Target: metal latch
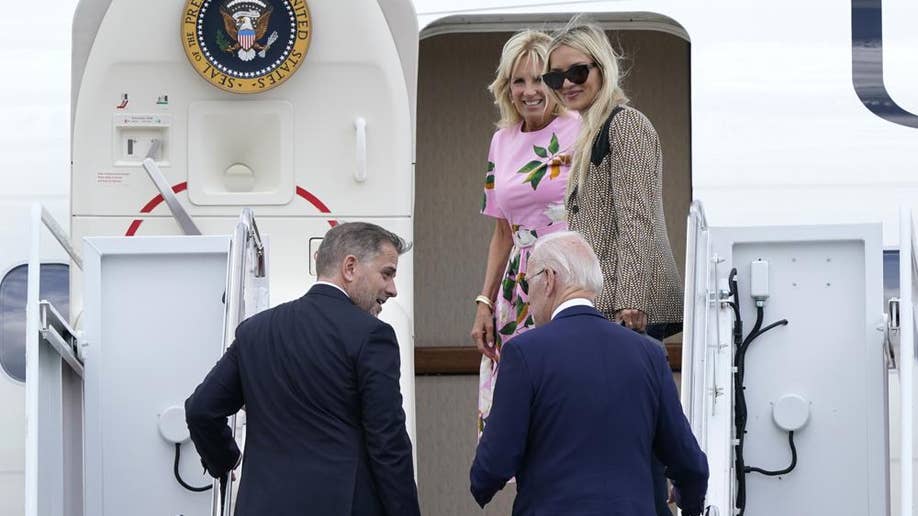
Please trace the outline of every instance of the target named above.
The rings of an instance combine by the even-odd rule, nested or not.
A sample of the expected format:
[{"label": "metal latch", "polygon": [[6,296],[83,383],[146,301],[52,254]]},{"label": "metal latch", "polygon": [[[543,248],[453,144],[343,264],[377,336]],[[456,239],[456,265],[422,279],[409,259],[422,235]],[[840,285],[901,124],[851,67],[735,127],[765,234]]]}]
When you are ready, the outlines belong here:
[{"label": "metal latch", "polygon": [[39,304],[40,312],[40,324],[39,333],[41,338],[46,341],[79,376],[83,377],[83,363],[80,357],[80,349],[77,333],[66,320],[53,306],[48,300],[41,300]]},{"label": "metal latch", "polygon": [[900,299],[895,297],[888,300],[888,312],[889,317],[887,326],[891,330],[898,332],[900,325]]},{"label": "metal latch", "polygon": [[900,302],[899,298],[889,298],[887,306],[887,313],[885,314],[886,322],[884,334],[884,346],[886,354],[888,369],[896,369],[896,349],[899,345],[900,329]]}]

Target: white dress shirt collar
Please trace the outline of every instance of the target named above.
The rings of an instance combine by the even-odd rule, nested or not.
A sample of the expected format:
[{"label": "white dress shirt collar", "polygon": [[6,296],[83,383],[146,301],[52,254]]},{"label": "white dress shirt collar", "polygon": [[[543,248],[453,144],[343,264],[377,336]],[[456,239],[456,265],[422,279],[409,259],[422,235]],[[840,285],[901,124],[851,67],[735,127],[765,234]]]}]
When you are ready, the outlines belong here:
[{"label": "white dress shirt collar", "polygon": [[583,298],[572,298],[560,304],[553,312],[551,317],[552,321],[562,310],[576,306],[585,306],[594,307],[594,304],[589,299]]}]

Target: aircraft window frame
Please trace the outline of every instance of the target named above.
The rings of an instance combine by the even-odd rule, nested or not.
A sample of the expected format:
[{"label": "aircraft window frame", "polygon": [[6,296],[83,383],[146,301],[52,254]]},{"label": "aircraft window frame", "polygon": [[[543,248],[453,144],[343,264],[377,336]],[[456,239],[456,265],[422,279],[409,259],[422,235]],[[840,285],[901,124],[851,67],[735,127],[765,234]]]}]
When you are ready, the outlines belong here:
[{"label": "aircraft window frame", "polygon": [[[26,316],[25,312],[27,289],[28,263],[18,263],[7,269],[0,280],[0,370],[4,376],[15,383],[24,384],[26,379],[25,350],[25,330]],[[69,280],[69,264],[64,262],[50,261],[41,263],[41,273],[40,299],[50,299],[55,306],[61,310],[64,317],[68,317],[70,289]],[[58,282],[56,275],[63,273],[66,281]],[[9,329],[7,325],[21,324],[21,330],[16,328]],[[7,299],[7,292],[10,288],[15,289]],[[19,284],[10,285],[11,280]],[[52,293],[47,289],[57,289]]]}]

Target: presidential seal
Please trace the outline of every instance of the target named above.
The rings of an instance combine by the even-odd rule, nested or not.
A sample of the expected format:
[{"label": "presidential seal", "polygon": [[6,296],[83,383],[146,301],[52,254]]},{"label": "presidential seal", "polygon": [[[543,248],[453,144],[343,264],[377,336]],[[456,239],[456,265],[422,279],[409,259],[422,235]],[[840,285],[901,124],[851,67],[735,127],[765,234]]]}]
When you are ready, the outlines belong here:
[{"label": "presidential seal", "polygon": [[306,0],[187,0],[182,16],[181,33],[183,47],[192,67],[207,81],[218,88],[235,93],[256,93],[268,90],[282,83],[295,73],[305,57],[311,37],[311,21]]}]

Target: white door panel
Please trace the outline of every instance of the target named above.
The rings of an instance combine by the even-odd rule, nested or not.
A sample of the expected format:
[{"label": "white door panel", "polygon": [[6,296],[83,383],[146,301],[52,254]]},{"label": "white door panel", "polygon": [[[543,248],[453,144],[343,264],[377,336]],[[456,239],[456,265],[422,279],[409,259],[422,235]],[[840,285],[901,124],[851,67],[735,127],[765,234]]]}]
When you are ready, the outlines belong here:
[{"label": "white door panel", "polygon": [[[240,203],[265,204],[261,215],[315,215],[314,208],[303,203],[290,182],[274,185],[263,203],[242,200],[247,194],[234,195],[235,185],[224,182],[224,168],[252,153],[238,152],[248,146],[253,153],[277,146],[279,138],[292,142],[294,153],[292,168],[295,185],[316,195],[334,214],[368,216],[409,216],[412,205],[414,76],[406,77],[406,71],[415,71],[417,56],[403,49],[405,67],[389,26],[416,26],[411,9],[381,9],[376,0],[308,2],[314,29],[308,52],[299,70],[283,84],[267,92],[243,96],[218,90],[196,75],[181,48],[178,31],[161,30],[178,24],[183,1],[149,3],[139,0],[113,0],[100,26],[79,87],[73,135],[73,213],[81,215],[127,215],[138,212],[156,193],[140,165],[143,149],[133,149],[134,158],[125,159],[127,137],[121,133],[142,126],[163,141],[168,163],[161,168],[172,185],[187,183],[199,205],[189,205],[192,215],[237,215]],[[293,128],[278,136],[227,109],[223,121],[191,133],[194,105],[212,101],[245,102],[256,110],[259,102],[284,101],[291,105]],[[367,181],[355,181],[358,158],[356,118],[366,120]],[[220,148],[206,156],[215,162],[214,168],[190,167],[189,156],[211,142],[233,142],[232,148]],[[276,173],[272,168],[250,164],[255,175]],[[204,194],[220,188],[218,204]],[[144,19],[143,25],[122,23],[124,19]],[[117,109],[126,93],[127,105]],[[165,94],[169,102],[156,103]]]},{"label": "white door panel", "polygon": [[[309,266],[311,259],[309,245],[311,238],[315,249],[320,239],[330,228],[330,220],[347,221],[359,220],[379,224],[409,241],[413,238],[411,221],[407,218],[375,218],[343,219],[260,217],[256,211],[256,219],[260,232],[267,242],[268,258],[270,301],[273,306],[302,296],[316,279],[310,272]],[[394,327],[400,345],[401,357],[401,386],[409,433],[413,442],[417,442],[415,433],[413,279],[413,250],[401,256],[396,282],[398,296],[386,303],[380,317]],[[73,220],[73,230],[78,246],[83,236],[123,236],[135,219],[107,217],[80,217]],[[136,231],[136,235],[180,235],[180,230],[173,218],[145,218]],[[197,217],[195,222],[204,234],[225,235],[230,234],[239,217]],[[78,313],[82,304],[82,289],[78,271],[73,270],[71,286],[72,313]]]}]

